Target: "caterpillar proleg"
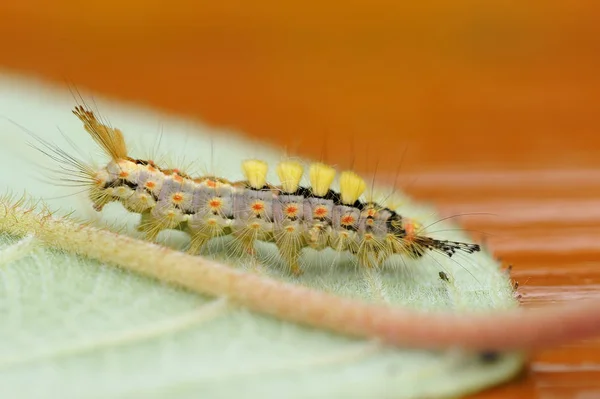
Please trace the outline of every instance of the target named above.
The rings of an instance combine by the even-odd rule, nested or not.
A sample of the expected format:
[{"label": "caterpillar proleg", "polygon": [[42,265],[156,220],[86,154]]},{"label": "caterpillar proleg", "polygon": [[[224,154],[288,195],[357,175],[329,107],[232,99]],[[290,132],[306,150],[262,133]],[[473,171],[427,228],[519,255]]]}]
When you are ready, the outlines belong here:
[{"label": "caterpillar proleg", "polygon": [[[230,235],[246,254],[253,255],[255,241],[273,242],[293,275],[303,274],[298,261],[302,249],[307,247],[317,250],[329,248],[339,252],[347,251],[356,256],[358,265],[363,268],[378,269],[391,255],[421,257],[428,251],[436,251],[450,257],[458,251],[469,254],[481,250],[478,244],[435,239],[422,233],[422,226],[392,209],[369,198],[364,199],[367,186],[363,178],[352,171],[343,171],[338,175],[339,191],[331,189],[338,172],[331,166],[317,162],[310,164],[307,169],[302,163],[291,160],[282,161],[275,167],[279,181],[278,186],[267,181],[268,163],[257,159],[248,159],[241,164],[245,180],[233,181],[214,176],[193,177],[177,169],[163,168],[151,160],[131,158],[122,132],[99,121],[91,110],[79,105],[72,111],[83,123],[85,130],[111,160],[98,170],[74,158],[51,144],[42,142],[46,152],[50,151],[54,159],[62,163],[70,181],[85,185],[95,210],[100,211],[110,202],[120,202],[128,211],[142,215],[139,228],[148,240],[154,241],[162,230],[175,229],[187,232],[192,240],[187,251],[195,255],[213,238]],[[306,173],[311,186],[301,186],[301,180]]]}]

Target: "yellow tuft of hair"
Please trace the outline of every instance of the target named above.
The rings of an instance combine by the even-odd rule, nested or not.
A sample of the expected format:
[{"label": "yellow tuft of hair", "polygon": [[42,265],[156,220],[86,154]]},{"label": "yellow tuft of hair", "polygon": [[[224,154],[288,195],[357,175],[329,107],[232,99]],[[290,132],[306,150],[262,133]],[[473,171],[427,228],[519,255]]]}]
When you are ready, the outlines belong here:
[{"label": "yellow tuft of hair", "polygon": [[122,132],[118,129],[107,126],[104,124],[99,122],[93,112],[81,106],[74,107],[73,113],[83,122],[85,130],[87,131],[94,140],[113,160],[118,161],[123,159],[127,159],[127,149]]},{"label": "yellow tuft of hair", "polygon": [[364,180],[359,176],[355,173],[350,171],[343,171],[340,176],[340,194],[342,202],[347,205],[351,205],[355,203],[358,199],[364,192],[366,188],[366,184]]},{"label": "yellow tuft of hair", "polygon": [[335,169],[331,166],[320,163],[314,163],[310,165],[309,172],[309,177],[311,185],[312,193],[317,196],[321,197],[326,195],[329,190],[332,183],[335,177]]},{"label": "yellow tuft of hair", "polygon": [[298,188],[304,171],[303,166],[299,162],[291,161],[285,161],[278,164],[277,169],[277,173],[281,182],[282,190],[287,193],[291,193],[295,192]]},{"label": "yellow tuft of hair", "polygon": [[268,168],[268,164],[260,160],[252,159],[250,160],[245,160],[242,164],[242,170],[251,188],[255,189],[259,189],[263,188],[266,184],[266,179]]}]

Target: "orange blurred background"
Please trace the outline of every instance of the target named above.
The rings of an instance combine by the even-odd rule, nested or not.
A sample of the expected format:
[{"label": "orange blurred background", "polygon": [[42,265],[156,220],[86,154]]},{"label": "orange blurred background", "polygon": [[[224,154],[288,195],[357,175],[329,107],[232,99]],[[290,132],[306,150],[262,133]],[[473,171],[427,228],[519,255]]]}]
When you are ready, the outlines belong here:
[{"label": "orange blurred background", "polygon": [[556,166],[580,166],[598,163],[596,134],[600,123],[600,35],[596,2],[592,1],[434,1],[405,4],[397,1],[351,2],[305,2],[127,1],[53,1],[5,1],[0,7],[0,65],[35,74],[201,118],[213,124],[234,126],[256,137],[270,140],[302,154],[348,164],[352,162],[362,171],[373,168],[373,159],[378,157],[381,169],[395,171],[403,150],[407,148],[403,170],[471,167],[500,168],[538,167],[541,163]]},{"label": "orange blurred background", "polygon": [[[0,4],[0,67],[88,89],[238,129],[253,137],[271,141],[293,152],[372,173],[376,166],[382,179],[391,178],[400,165],[406,173],[443,172],[457,185],[439,188],[440,179],[414,185],[411,194],[436,201],[445,213],[484,209],[501,215],[495,222],[474,218],[466,222],[468,226],[500,234],[509,239],[490,241],[497,254],[515,264],[515,274],[521,279],[526,305],[570,299],[564,292],[565,278],[574,290],[600,281],[600,269],[597,265],[600,216],[586,217],[588,209],[598,209],[600,155],[600,7],[596,1],[429,1],[315,2],[122,1],[5,1]],[[600,375],[579,372],[567,366],[600,362],[600,342],[593,341],[536,355],[527,377],[498,395],[533,396],[545,392],[573,395],[595,389]],[[501,184],[483,174],[464,187],[465,171],[497,171],[505,178]],[[567,365],[565,373],[539,371],[549,364]],[[565,241],[575,240],[579,246],[559,253]],[[572,210],[569,217],[552,217],[563,208]],[[524,223],[523,212],[532,217]],[[553,211],[541,214],[536,208]]]}]

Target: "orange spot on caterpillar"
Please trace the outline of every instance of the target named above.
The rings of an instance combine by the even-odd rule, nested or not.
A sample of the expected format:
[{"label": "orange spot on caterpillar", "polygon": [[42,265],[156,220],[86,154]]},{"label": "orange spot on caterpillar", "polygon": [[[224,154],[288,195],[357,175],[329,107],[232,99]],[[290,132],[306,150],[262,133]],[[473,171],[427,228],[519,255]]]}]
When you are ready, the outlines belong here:
[{"label": "orange spot on caterpillar", "polygon": [[119,174],[119,177],[125,179],[123,178],[127,178],[129,176],[129,172],[125,171],[121,171]]},{"label": "orange spot on caterpillar", "polygon": [[353,224],[355,220],[355,218],[351,215],[344,215],[346,216],[342,216],[340,223],[343,225],[348,226]]},{"label": "orange spot on caterpillar", "polygon": [[217,198],[212,198],[208,203],[209,207],[213,210],[218,210],[221,208],[222,204],[222,203],[221,199]]},{"label": "orange spot on caterpillar", "polygon": [[184,195],[181,193],[176,193],[172,195],[172,202],[177,204],[181,203],[184,199]]},{"label": "orange spot on caterpillar", "polygon": [[405,239],[411,241],[415,238],[415,226],[413,222],[411,221],[407,221],[404,226],[405,232],[406,234]]},{"label": "orange spot on caterpillar", "polygon": [[327,208],[323,206],[319,206],[315,208],[313,214],[314,212],[314,217],[318,218],[322,218],[327,216],[328,212]]},{"label": "orange spot on caterpillar", "polygon": [[298,206],[296,205],[289,205],[285,207],[285,212],[288,217],[296,217],[298,212]]},{"label": "orange spot on caterpillar", "polygon": [[206,180],[205,184],[209,187],[212,188],[216,188],[217,184],[216,181],[210,180]]},{"label": "orange spot on caterpillar", "polygon": [[291,233],[295,231],[297,229],[293,226],[287,226],[286,229],[287,232]]},{"label": "orange spot on caterpillar", "polygon": [[176,181],[180,183],[184,181],[183,177],[176,173],[173,175],[173,179]]},{"label": "orange spot on caterpillar", "polygon": [[149,189],[152,189],[156,187],[156,183],[152,181],[148,181],[145,183],[145,187]]},{"label": "orange spot on caterpillar", "polygon": [[264,209],[264,203],[261,201],[256,201],[251,205],[251,209],[257,214],[263,211]]}]

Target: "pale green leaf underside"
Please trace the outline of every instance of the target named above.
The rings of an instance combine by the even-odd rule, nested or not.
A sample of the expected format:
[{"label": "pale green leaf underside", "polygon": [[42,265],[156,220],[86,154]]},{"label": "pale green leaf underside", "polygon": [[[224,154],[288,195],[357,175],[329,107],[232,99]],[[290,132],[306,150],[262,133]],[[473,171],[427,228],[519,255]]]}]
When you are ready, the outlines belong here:
[{"label": "pale green leaf underside", "polygon": [[[394,349],[273,320],[230,306],[225,299],[202,297],[97,262],[44,248],[29,238],[0,236],[0,397],[23,398],[142,397],[146,398],[273,397],[432,397],[458,395],[505,380],[518,370],[523,360],[519,354],[504,354],[496,362],[484,363],[478,357],[453,350],[442,352]],[[442,256],[401,263],[392,271],[368,275],[353,268],[350,257],[336,258],[332,252],[324,254],[307,253],[303,260],[307,272],[298,282],[343,295],[356,296],[424,309],[496,309],[516,306],[510,285],[494,260],[486,253],[449,260]],[[102,116],[123,130],[136,155],[162,161],[157,155],[167,155],[173,165],[192,165],[191,172],[210,172],[233,179],[240,178],[239,165],[242,158],[257,157],[276,163],[282,153],[246,141],[237,136],[137,108],[104,101],[97,103]],[[135,226],[136,215],[128,214],[118,206],[109,206],[100,216],[93,213],[83,194],[51,199],[78,191],[72,188],[52,186],[40,171],[54,164],[29,146],[22,129],[0,119],[0,192],[23,193],[46,200],[52,209],[76,210],[76,215],[86,219],[98,218],[96,223]],[[105,162],[70,111],[73,104],[71,95],[8,76],[0,79],[0,113],[74,154],[56,126],[77,144],[84,158]],[[287,280],[271,246],[261,246],[262,266],[232,261],[232,264]],[[407,201],[401,211],[426,223],[437,220],[431,209]],[[169,245],[185,246],[185,237],[174,233],[167,238]],[[450,239],[466,239],[459,231],[443,231],[438,236]],[[441,281],[437,275],[442,270],[453,278],[453,285]],[[161,127],[165,132],[158,150],[151,154]],[[440,222],[433,230],[445,230],[453,226]]]}]

